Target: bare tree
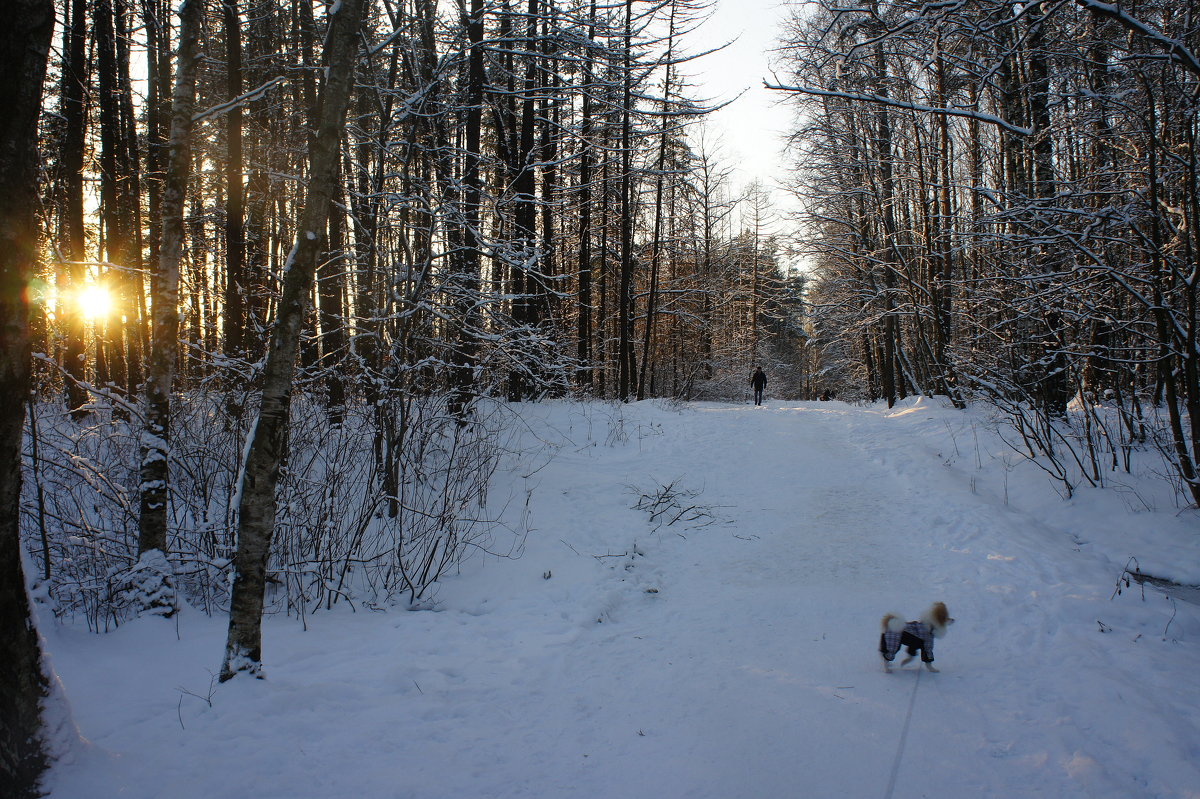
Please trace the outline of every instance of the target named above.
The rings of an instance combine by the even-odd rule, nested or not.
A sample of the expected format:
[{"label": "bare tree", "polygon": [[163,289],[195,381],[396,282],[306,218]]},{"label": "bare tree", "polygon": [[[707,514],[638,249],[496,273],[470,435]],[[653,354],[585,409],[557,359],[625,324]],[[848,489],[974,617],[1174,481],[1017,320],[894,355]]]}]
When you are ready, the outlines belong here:
[{"label": "bare tree", "polygon": [[276,516],[275,491],[290,429],[290,407],[293,376],[301,328],[306,316],[330,204],[334,196],[342,130],[353,84],[354,67],[363,12],[362,0],[346,0],[331,9],[324,58],[326,67],[316,131],[312,139],[306,199],[286,273],[276,321],[270,339],[259,411],[250,439],[243,468],[234,587],[231,600],[229,633],[220,678],[224,682],[241,672],[261,676],[261,628],[267,562]]},{"label": "bare tree", "polygon": [[145,598],[151,608],[168,615],[174,612],[175,599],[166,558],[168,505],[171,410],[171,396],[178,353],[180,264],[184,235],[184,207],[191,162],[191,134],[193,123],[203,4],[201,0],[186,0],[180,8],[180,26],[166,177],[162,197],[162,236],[159,262],[153,283],[153,332],[149,374],[146,381],[146,429],[142,437],[138,566],[153,573],[154,586],[142,584],[149,592]]},{"label": "bare tree", "polygon": [[[959,406],[971,394],[1000,406],[1070,494],[1072,482],[1103,480],[1096,453],[1103,446],[1124,446],[1096,439],[1096,408],[1112,404],[1131,445],[1142,429],[1144,408],[1154,407],[1161,451],[1175,466],[1180,495],[1200,502],[1196,416],[1200,414],[1200,361],[1196,346],[1198,203],[1196,127],[1200,119],[1191,18],[1156,0],[1132,10],[1100,2],[1010,4],[999,0],[952,6],[862,0],[856,4],[817,3],[793,22],[785,47],[793,81],[772,87],[794,93],[810,113],[800,135],[807,150],[798,187],[811,198],[809,220],[827,351],[858,362],[842,372],[866,383],[860,396],[898,395],[908,388],[948,395]],[[876,120],[872,131],[862,126],[863,109]]]}]

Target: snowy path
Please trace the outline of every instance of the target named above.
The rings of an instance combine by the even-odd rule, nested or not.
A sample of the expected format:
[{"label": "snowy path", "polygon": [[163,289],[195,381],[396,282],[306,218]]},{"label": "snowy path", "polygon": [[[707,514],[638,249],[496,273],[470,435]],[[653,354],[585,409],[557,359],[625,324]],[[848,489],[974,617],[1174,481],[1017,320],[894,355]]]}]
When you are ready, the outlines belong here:
[{"label": "snowy path", "polygon": [[[870,653],[874,620],[895,602],[879,603],[878,584],[891,582],[890,573],[927,573],[921,552],[898,536],[887,515],[904,505],[904,495],[844,439],[845,428],[822,413],[804,417],[734,407],[701,412],[687,422],[694,428],[671,445],[668,462],[691,465],[683,485],[704,485],[703,499],[719,505],[736,524],[686,533],[688,540],[705,539],[703,547],[673,546],[668,564],[649,558],[659,592],[638,621],[647,631],[633,643],[621,630],[590,644],[598,650],[624,644],[618,670],[630,675],[620,695],[599,697],[610,716],[623,716],[649,739],[625,741],[593,785],[579,785],[578,796],[882,796],[899,733],[898,716],[879,706],[879,695],[861,695],[862,682],[880,684]],[[613,656],[584,650],[576,659],[612,669]],[[907,679],[896,693],[904,710]],[[858,635],[845,635],[855,626],[864,628]]]},{"label": "snowy path", "polygon": [[[1130,632],[1161,626],[1157,609],[1107,603],[1115,576],[1110,565],[995,492],[973,486],[950,453],[924,452],[916,431],[880,410],[814,402],[782,407],[707,404],[676,413],[653,406],[592,410],[582,422],[568,406],[546,411],[564,443],[553,462],[527,479],[537,484],[527,551],[518,561],[486,561],[443,588],[438,613],[317,614],[303,633],[292,620],[273,619],[265,649],[269,678],[264,684],[236,681],[217,690],[212,706],[177,689],[204,694],[223,639],[222,621],[187,614],[180,639],[156,622],[140,622],[101,639],[59,629],[47,635],[82,729],[97,747],[58,771],[55,799],[130,797],[379,797],[634,798],[887,797],[914,689],[910,729],[894,779],[893,797],[1200,797],[1200,692],[1194,679],[1197,615],[1186,609],[1177,624],[1183,641]],[[934,599],[945,599],[958,622],[936,649],[940,674],[882,673],[874,651],[879,617],[888,610],[915,616]],[[724,520],[701,529],[651,528],[627,487],[646,490],[674,481]],[[1130,627],[1102,636],[1096,616]],[[148,659],[144,672],[128,668],[132,649]]]}]

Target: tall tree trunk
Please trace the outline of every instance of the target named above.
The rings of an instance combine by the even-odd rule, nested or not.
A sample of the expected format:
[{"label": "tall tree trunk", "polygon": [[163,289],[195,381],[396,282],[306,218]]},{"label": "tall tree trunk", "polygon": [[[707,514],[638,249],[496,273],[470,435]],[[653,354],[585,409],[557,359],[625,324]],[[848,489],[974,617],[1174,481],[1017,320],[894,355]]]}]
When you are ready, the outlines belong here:
[{"label": "tall tree trunk", "polygon": [[51,0],[12,0],[0,37],[0,106],[5,112],[0,117],[0,396],[5,397],[0,409],[0,796],[27,799],[41,795],[38,782],[48,763],[47,736],[42,716],[42,701],[48,695],[49,683],[42,664],[37,631],[33,623],[22,565],[19,533],[22,445],[26,401],[31,388],[31,362],[28,300],[26,290],[33,278],[37,261],[37,128],[48,56],[55,23],[55,10]]},{"label": "tall tree trunk", "polygon": [[[879,197],[884,239],[882,243],[884,288],[883,347],[881,370],[883,397],[891,408],[897,399],[898,335],[895,303],[896,271],[899,260],[896,250],[898,245],[893,178],[892,132],[890,112],[885,105],[877,108],[877,142],[879,165]],[[877,90],[881,97],[887,97],[889,92],[887,82],[888,69],[882,45],[877,43],[875,47],[875,62]]]},{"label": "tall tree trunk", "polygon": [[599,187],[600,192],[598,235],[599,240],[597,294],[598,295],[596,321],[593,325],[596,337],[592,367],[596,389],[599,396],[607,398],[609,389],[610,360],[609,331],[611,307],[608,301],[610,249],[609,237],[612,215],[610,188],[612,161],[609,149],[612,145],[611,126],[606,117],[601,124],[601,144],[599,149],[602,154]]},{"label": "tall tree trunk", "polygon": [[335,193],[331,200],[328,212],[327,234],[324,238],[327,250],[320,262],[317,275],[317,297],[321,335],[321,370],[326,388],[327,415],[332,425],[341,425],[345,414],[345,362],[347,338],[344,296],[346,270],[344,213],[340,200],[340,169],[335,168]]},{"label": "tall tree trunk", "polygon": [[148,234],[148,253],[151,264],[157,264],[160,257],[161,233],[161,199],[164,176],[167,136],[166,126],[170,116],[168,90],[171,82],[170,71],[170,56],[169,13],[161,0],[142,0],[144,26],[146,30],[147,91],[146,106],[146,137],[147,141],[144,179],[147,188]]},{"label": "tall tree trunk", "polygon": [[[86,58],[87,0],[72,0],[70,23],[63,31],[62,110],[65,126],[60,164],[62,171],[62,248],[68,262],[59,282],[59,297],[69,298],[83,287],[86,280],[86,235],[85,231],[83,177],[87,112],[86,104],[88,73]],[[67,298],[58,311],[63,323],[65,340],[64,367],[66,374],[66,400],[71,413],[78,419],[87,400],[87,394],[81,383],[86,379],[86,324],[78,305]]]},{"label": "tall tree trunk", "polygon": [[588,388],[593,387],[592,348],[592,258],[591,249],[592,227],[591,215],[592,197],[592,164],[593,81],[594,59],[592,48],[595,32],[596,0],[591,0],[586,40],[584,46],[583,84],[586,88],[582,102],[580,128],[580,210],[578,240],[579,252],[578,268],[577,355],[580,367],[579,383]]},{"label": "tall tree trunk", "polygon": [[654,218],[650,266],[650,281],[648,290],[642,352],[641,367],[637,382],[636,396],[639,401],[645,399],[647,387],[647,374],[650,368],[652,339],[656,312],[660,260],[662,249],[663,209],[666,155],[669,126],[671,122],[670,105],[672,66],[676,28],[676,5],[672,4],[669,18],[665,57],[667,64],[665,69],[658,148],[656,163]]},{"label": "tall tree trunk", "polygon": [[[486,76],[484,58],[484,0],[471,0],[469,15],[464,21],[469,45],[466,92],[466,112],[462,174],[462,200],[464,220],[457,278],[459,284],[455,313],[459,326],[459,341],[454,353],[454,373],[451,378],[452,388],[451,410],[460,420],[464,420],[471,401],[474,382],[474,366],[478,349],[477,332],[479,324],[480,261],[479,236],[481,221],[481,162],[483,98]],[[436,3],[429,3],[423,18],[426,22],[426,50],[432,59],[434,54],[433,20]]]},{"label": "tall tree trunk", "polygon": [[[951,399],[955,407],[964,409],[965,403],[958,388],[954,368],[949,359],[948,350],[954,338],[953,319],[954,273],[954,210],[952,202],[953,148],[948,115],[937,116],[939,165],[935,220],[938,269],[931,282],[932,301],[935,324],[934,358],[942,391]],[[947,71],[939,40],[936,63],[937,97],[940,108],[949,105]]]},{"label": "tall tree trunk", "polygon": [[109,263],[104,275],[105,288],[112,298],[111,310],[103,322],[109,382],[118,393],[130,397],[129,384],[133,375],[130,366],[124,320],[134,316],[132,309],[127,307],[130,299],[128,270],[135,268],[133,241],[134,236],[132,207],[138,198],[130,195],[132,171],[127,152],[126,127],[123,123],[121,98],[122,86],[118,53],[116,14],[112,0],[97,0],[94,18],[97,56],[100,140],[100,215],[102,223],[105,260]]},{"label": "tall tree trunk", "polygon": [[[172,384],[179,351],[179,326],[178,293],[181,255],[184,237],[184,211],[191,165],[191,138],[195,101],[203,4],[203,0],[186,0],[181,7],[176,74],[168,148],[167,170],[162,197],[162,237],[159,263],[153,283],[153,333],[149,375],[146,384],[147,426],[142,438],[141,493],[139,532],[139,560],[156,559],[151,568],[158,570],[165,589],[170,583],[166,559],[151,553],[166,553],[169,489],[169,452]],[[154,610],[173,611],[174,597],[162,593],[160,605],[156,599]]]},{"label": "tall tree trunk", "polygon": [[[540,268],[536,234],[536,180],[535,113],[540,80],[537,61],[537,22],[539,11],[539,0],[529,0],[523,48],[527,55],[521,103],[519,138],[513,160],[516,176],[513,185],[515,208],[514,216],[516,260],[512,268],[513,315],[515,323],[526,331],[524,335],[531,336],[540,321],[541,282],[537,275]],[[510,374],[509,398],[517,402],[528,398],[534,388],[525,371],[517,367]]]},{"label": "tall tree trunk", "polygon": [[[1047,18],[1041,2],[1030,4],[1027,14],[1029,25],[1027,54],[1030,89],[1029,99],[1032,128],[1033,203],[1040,213],[1049,213],[1055,201],[1056,188],[1048,55],[1046,51],[1046,32]],[[1039,394],[1046,411],[1055,416],[1065,416],[1070,396],[1070,373],[1064,352],[1065,345],[1063,316],[1059,310],[1052,309],[1043,314],[1044,331],[1040,336]],[[1048,275],[1062,267],[1063,256],[1054,244],[1042,247],[1033,264],[1040,274],[1037,279],[1042,285],[1047,282],[1040,275]]]},{"label": "tall tree trunk", "polygon": [[[360,371],[361,384],[368,407],[378,409],[382,391],[380,380],[380,337],[382,328],[379,317],[379,196],[381,190],[373,188],[379,185],[384,163],[382,151],[390,125],[391,109],[387,102],[389,91],[384,97],[384,108],[377,111],[378,129],[372,137],[362,136],[355,146],[354,179],[355,189],[351,197],[351,217],[355,232],[355,306],[358,318],[358,332],[353,341],[353,349]],[[358,97],[358,117],[364,122],[371,117],[374,98],[366,91]],[[389,88],[394,85],[397,60],[393,54],[388,81]]]},{"label": "tall tree trunk", "polygon": [[231,599],[229,631],[220,679],[225,681],[242,672],[262,677],[261,630],[267,560],[274,529],[276,510],[275,491],[290,429],[290,405],[293,376],[301,329],[306,317],[329,208],[335,192],[340,139],[352,87],[359,31],[363,14],[363,0],[345,0],[331,8],[325,55],[327,77],[322,90],[319,124],[311,144],[309,177],[305,204],[285,275],[276,319],[269,344],[258,419],[251,432],[243,471],[234,584]]},{"label": "tall tree trunk", "polygon": [[545,320],[557,319],[558,314],[557,293],[550,291],[549,286],[556,284],[558,265],[557,221],[563,213],[557,202],[559,188],[557,163],[561,121],[562,97],[560,93],[561,77],[558,65],[559,54],[555,38],[557,22],[553,3],[547,3],[540,41],[544,72],[549,73],[549,78],[543,80],[544,92],[540,122],[542,127],[539,160],[541,164],[541,218],[540,273],[547,282],[539,282],[539,295],[538,300],[541,318]]},{"label": "tall tree trunk", "polygon": [[[243,311],[245,320],[243,346],[248,362],[259,362],[264,351],[266,322],[272,289],[270,271],[274,242],[275,201],[271,176],[288,170],[280,163],[286,148],[280,146],[280,132],[288,123],[281,115],[273,112],[273,104],[269,99],[260,98],[248,104],[247,115],[258,135],[243,139],[243,149],[249,151],[246,161],[253,164],[246,182],[244,217],[245,252],[244,273],[246,288]],[[282,41],[279,4],[273,2],[255,6],[254,13],[248,15],[243,68],[245,82],[256,87],[277,76],[283,69],[279,62],[284,45]]]},{"label": "tall tree trunk", "polygon": [[[225,228],[226,248],[226,276],[223,321],[225,337],[224,352],[232,358],[245,358],[245,300],[247,289],[245,270],[245,203],[242,131],[243,125],[243,110],[238,103],[225,115],[227,154],[225,168],[226,200]],[[243,94],[241,23],[237,0],[222,0],[222,14],[227,56],[227,98],[231,101]]]},{"label": "tall tree trunk", "polygon": [[[313,14],[313,4],[307,0],[292,0],[293,34],[298,43],[301,56],[300,99],[303,105],[305,122],[303,126],[311,161],[316,120],[319,112],[319,105],[316,76],[319,72],[315,59],[313,47],[318,38],[317,29]],[[300,359],[302,373],[310,378],[318,364],[320,352],[319,346],[318,315],[315,309],[309,309],[300,340]],[[323,225],[316,233],[321,239],[321,244],[325,245]]]},{"label": "tall tree trunk", "polygon": [[120,284],[120,304],[124,311],[121,322],[126,347],[127,373],[126,393],[131,397],[135,396],[144,379],[145,360],[149,339],[145,301],[144,269],[138,134],[134,107],[130,63],[130,29],[131,12],[127,0],[119,0],[114,21],[116,36],[118,106],[120,127],[119,168],[122,175],[121,210],[129,235],[124,272]]},{"label": "tall tree trunk", "polygon": [[633,337],[633,304],[632,289],[634,265],[633,246],[633,226],[632,125],[632,93],[633,75],[631,61],[632,29],[632,0],[624,0],[625,14],[623,35],[622,70],[623,93],[621,113],[621,164],[620,273],[618,303],[618,398],[625,402],[631,398],[636,376]]},{"label": "tall tree trunk", "polygon": [[1191,416],[1186,423],[1180,409],[1188,400],[1186,369],[1175,369],[1177,355],[1185,358],[1194,357],[1194,353],[1182,353],[1177,346],[1176,324],[1166,296],[1171,279],[1164,255],[1166,237],[1160,215],[1159,149],[1161,145],[1156,108],[1152,92],[1146,92],[1150,96],[1147,144],[1147,204],[1150,209],[1150,237],[1152,268],[1152,306],[1157,335],[1155,365],[1167,407],[1169,428],[1179,475],[1194,504],[1200,508],[1200,477],[1195,456],[1199,454],[1194,447],[1189,450],[1189,435],[1184,428],[1188,426],[1195,428],[1196,418]]}]

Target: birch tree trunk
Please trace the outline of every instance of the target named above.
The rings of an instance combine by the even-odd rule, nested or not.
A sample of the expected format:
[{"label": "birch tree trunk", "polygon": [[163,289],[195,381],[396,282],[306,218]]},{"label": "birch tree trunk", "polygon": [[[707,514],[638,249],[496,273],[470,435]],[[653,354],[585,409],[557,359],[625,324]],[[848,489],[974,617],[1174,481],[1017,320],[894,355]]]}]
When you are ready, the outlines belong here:
[{"label": "birch tree trunk", "polygon": [[155,586],[143,610],[171,615],[175,604],[167,560],[168,460],[171,413],[171,392],[178,352],[179,311],[178,306],[179,269],[184,233],[183,218],[191,156],[190,140],[193,123],[203,3],[199,0],[186,0],[181,7],[176,79],[173,96],[167,170],[161,201],[162,231],[159,260],[152,298],[153,328],[152,348],[146,385],[146,428],[142,437],[139,533],[139,569],[153,571]]},{"label": "birch tree trunk", "polygon": [[37,231],[37,125],[55,14],[51,0],[13,0],[0,40],[0,106],[5,110],[0,119],[0,395],[6,398],[0,409],[0,795],[14,799],[39,796],[38,782],[48,760],[41,703],[48,693],[48,682],[42,666],[37,631],[33,625],[20,554],[19,519],[21,484],[21,448],[26,400],[30,387],[31,370],[29,315],[26,288],[35,274]]},{"label": "birch tree trunk", "polygon": [[261,678],[261,626],[266,567],[276,516],[275,490],[290,428],[290,398],[300,334],[306,316],[330,205],[335,192],[340,139],[352,87],[353,71],[362,16],[362,0],[344,0],[331,7],[326,47],[326,77],[320,99],[318,128],[311,142],[310,174],[302,217],[285,272],[277,316],[269,342],[258,421],[252,429],[241,483],[238,540],[227,643],[219,680],[226,681],[242,671]]}]

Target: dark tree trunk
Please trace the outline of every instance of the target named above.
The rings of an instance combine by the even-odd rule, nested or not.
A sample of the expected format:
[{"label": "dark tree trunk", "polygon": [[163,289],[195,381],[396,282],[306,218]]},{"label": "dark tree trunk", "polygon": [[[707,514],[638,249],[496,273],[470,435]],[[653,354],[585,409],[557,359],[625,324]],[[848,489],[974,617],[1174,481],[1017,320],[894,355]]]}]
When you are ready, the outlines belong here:
[{"label": "dark tree trunk", "polygon": [[166,146],[166,127],[169,116],[170,57],[168,27],[169,14],[160,0],[143,0],[143,18],[146,30],[147,89],[146,108],[146,134],[147,142],[144,180],[146,184],[148,219],[148,254],[151,263],[158,263],[161,234],[161,196]]},{"label": "dark tree trunk", "polygon": [[[519,136],[513,161],[516,172],[513,189],[515,207],[514,220],[514,244],[517,262],[512,267],[513,318],[516,324],[530,334],[540,321],[539,307],[541,296],[536,238],[536,182],[535,113],[539,83],[536,52],[537,19],[539,12],[539,0],[529,0],[523,47],[527,58],[521,103]],[[525,371],[517,368],[510,375],[509,397],[515,401],[527,399],[534,388]]]},{"label": "dark tree trunk", "polygon": [[[62,206],[61,210],[63,251],[68,263],[60,280],[60,294],[66,298],[82,287],[86,280],[86,245],[83,180],[87,110],[86,104],[88,73],[86,58],[87,0],[72,0],[70,24],[63,32],[62,112],[65,126],[61,156]],[[87,394],[82,384],[86,376],[86,325],[83,316],[72,302],[61,303],[59,313],[63,321],[65,341],[64,360],[66,399],[68,407],[77,418],[82,414],[81,408],[87,403]]]},{"label": "dark tree trunk", "polygon": [[[223,322],[225,335],[224,352],[234,358],[245,358],[245,300],[247,289],[245,270],[245,214],[243,150],[242,138],[243,112],[239,103],[226,114],[227,157],[225,166],[226,204],[225,230],[226,238],[226,275]],[[241,27],[237,0],[222,0],[223,25],[227,55],[227,98],[232,101],[243,93]]]},{"label": "dark tree trunk", "polygon": [[632,0],[625,0],[625,15],[623,37],[623,98],[621,114],[621,213],[620,272],[618,302],[618,398],[625,402],[631,398],[635,387],[636,374],[633,335],[633,302],[632,291],[634,264],[633,247],[633,228],[632,124],[632,89],[633,77],[631,59],[632,19]]},{"label": "dark tree trunk", "polygon": [[125,313],[121,323],[126,343],[128,369],[126,390],[130,397],[135,395],[144,379],[145,360],[149,345],[145,294],[142,227],[139,147],[131,77],[130,31],[131,13],[127,0],[120,0],[114,25],[117,37],[117,70],[120,131],[120,169],[124,177],[121,198],[122,213],[130,233],[126,266],[120,285],[120,304]]},{"label": "dark tree trunk", "polygon": [[581,370],[578,383],[591,389],[593,383],[592,354],[592,258],[591,249],[592,227],[591,215],[592,195],[592,137],[593,105],[592,90],[594,62],[592,48],[595,31],[596,1],[591,0],[583,72],[583,81],[586,88],[582,103],[580,129],[580,207],[579,230],[577,354]]},{"label": "dark tree trunk", "polygon": [[[319,70],[315,60],[313,45],[318,39],[316,24],[313,15],[313,4],[307,0],[292,0],[292,9],[295,38],[298,42],[301,55],[300,94],[303,110],[304,128],[310,160],[308,167],[310,171],[316,120],[319,108],[316,76]],[[306,316],[299,346],[301,370],[304,375],[311,377],[318,364],[320,352],[319,346],[318,313],[311,307]],[[322,229],[315,231],[324,247],[326,243],[323,224]]]},{"label": "dark tree trunk", "polygon": [[331,16],[325,55],[328,76],[323,86],[319,124],[312,140],[307,197],[284,279],[278,313],[269,344],[257,424],[252,428],[244,469],[239,510],[238,541],[227,644],[220,677],[223,682],[242,672],[261,676],[261,627],[267,563],[276,515],[275,491],[290,429],[290,399],[301,329],[305,321],[322,244],[320,233],[327,224],[329,207],[336,189],[337,162],[344,119],[352,88],[355,59],[363,8],[362,0],[344,0]]},{"label": "dark tree trunk", "polygon": [[[877,109],[877,141],[879,164],[879,197],[884,239],[881,245],[883,249],[884,312],[883,323],[883,351],[880,365],[883,397],[891,408],[903,386],[898,389],[897,367],[898,329],[895,304],[896,268],[900,260],[895,249],[898,245],[893,176],[892,128],[889,109],[882,106]],[[888,69],[882,45],[877,43],[875,47],[875,62],[877,90],[881,97],[888,97]]]},{"label": "dark tree trunk", "polygon": [[45,73],[56,14],[51,0],[12,0],[0,37],[0,98],[0,222],[0,396],[5,397],[0,409],[0,796],[23,799],[39,796],[38,782],[49,761],[40,703],[48,695],[48,682],[41,660],[37,631],[33,624],[21,559],[19,533],[22,445],[26,402],[31,386],[31,361],[26,287],[32,281],[37,260],[38,155],[37,130]]},{"label": "dark tree trunk", "polygon": [[[1030,22],[1028,38],[1028,69],[1030,85],[1030,113],[1033,130],[1033,201],[1042,212],[1048,212],[1055,201],[1056,182],[1051,110],[1050,79],[1045,28],[1048,23],[1042,3],[1030,4],[1027,16]],[[1064,352],[1065,345],[1063,315],[1055,309],[1043,314],[1044,331],[1041,336],[1039,390],[1043,404],[1049,414],[1056,416],[1065,416],[1071,392],[1070,373]],[[1055,245],[1044,247],[1044,254],[1035,259],[1036,267],[1045,275],[1062,268],[1063,257]]]},{"label": "dark tree trunk", "polygon": [[[319,265],[317,277],[317,296],[321,334],[321,368],[326,388],[327,414],[332,425],[341,425],[345,412],[345,362],[347,338],[344,293],[346,268],[344,223],[345,215],[338,197],[341,189],[336,189],[328,211],[327,235],[325,239],[327,250]],[[336,169],[335,185],[340,184],[340,169]]]},{"label": "dark tree trunk", "polygon": [[[669,20],[665,58],[668,63],[665,72],[655,180],[654,226],[651,245],[650,276],[645,318],[641,367],[637,382],[637,397],[639,401],[645,399],[647,390],[647,377],[651,364],[651,347],[655,324],[660,262],[662,250],[663,207],[666,157],[670,119],[670,104],[672,68],[670,63],[674,54],[674,40],[676,32],[675,8],[672,4]],[[752,315],[752,322],[755,326],[755,344],[751,350],[757,359],[757,309]],[[755,268],[755,287],[752,299],[757,303],[757,262]]]},{"label": "dark tree trunk", "polygon": [[[471,0],[469,15],[464,21],[469,45],[466,92],[466,112],[462,174],[462,200],[464,220],[460,256],[457,260],[458,293],[455,314],[460,326],[458,345],[453,356],[454,372],[451,378],[452,388],[451,410],[460,419],[464,419],[471,402],[474,379],[474,365],[478,351],[477,332],[479,321],[479,279],[480,267],[479,232],[481,221],[481,162],[483,95],[486,78],[484,59],[484,0]],[[433,58],[432,11],[431,7],[425,17],[428,21],[427,50]]]},{"label": "dark tree trunk", "polygon": [[122,48],[118,46],[118,11],[111,0],[99,0],[95,5],[95,27],[98,79],[100,143],[100,205],[105,257],[109,264],[105,274],[106,289],[114,300],[111,311],[103,323],[109,380],[113,389],[126,396],[132,396],[138,372],[130,351],[137,352],[134,337],[126,335],[127,329],[137,322],[130,276],[139,266],[135,244],[135,209],[138,199],[134,191],[134,170],[122,96],[127,83],[122,76]]}]

